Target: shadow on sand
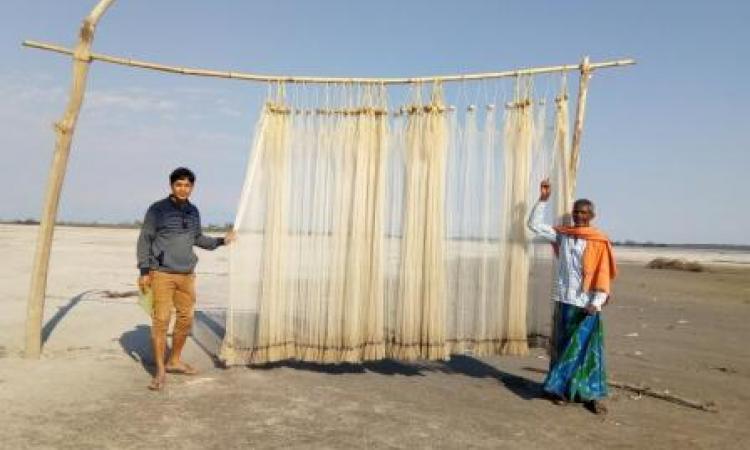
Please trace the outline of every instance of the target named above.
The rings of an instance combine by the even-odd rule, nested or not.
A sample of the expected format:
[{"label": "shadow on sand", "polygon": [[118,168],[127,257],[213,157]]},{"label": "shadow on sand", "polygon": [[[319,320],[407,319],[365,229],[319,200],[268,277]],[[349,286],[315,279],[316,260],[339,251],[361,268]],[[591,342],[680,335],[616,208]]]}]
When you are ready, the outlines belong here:
[{"label": "shadow on sand", "polygon": [[119,342],[124,352],[135,361],[140,363],[146,372],[153,376],[155,375],[155,368],[151,343],[150,327],[146,325],[137,325],[134,329],[126,332],[121,335]]},{"label": "shadow on sand", "polygon": [[85,296],[92,291],[85,291],[70,299],[66,305],[59,308],[57,312],[46,322],[42,329],[42,346],[46,343],[54,330],[62,320]]},{"label": "shadow on sand", "polygon": [[[452,355],[450,361],[445,362],[433,361],[404,362],[388,359],[357,364],[348,363],[334,364],[320,364],[289,360],[275,363],[249,366],[253,370],[270,370],[285,368],[335,375],[375,373],[382,375],[423,376],[432,372],[456,374],[477,378],[495,379],[500,384],[519,397],[528,400],[542,397],[542,386],[538,382],[500,370],[489,364],[467,355]],[[202,310],[196,311],[192,334],[192,339],[213,361],[216,368],[226,368],[218,356],[225,331],[225,310]],[[120,340],[123,350],[132,358],[142,364],[145,370],[153,375],[153,360],[150,339],[150,326],[140,325],[134,329],[123,334]]]},{"label": "shadow on sand", "polygon": [[[203,311],[196,311],[191,338],[212,360],[215,367],[220,368],[226,367],[218,358],[220,346],[224,336],[223,312]],[[155,366],[151,338],[151,327],[147,325],[139,325],[121,335],[119,342],[124,352],[132,359],[141,364],[144,370],[153,376],[155,375]],[[167,352],[169,352],[169,338]]]},{"label": "shadow on sand", "polygon": [[221,310],[201,310],[195,312],[195,315],[191,337],[194,342],[211,358],[215,367],[220,368],[225,368],[225,364],[218,357],[225,334],[225,311]]},{"label": "shadow on sand", "polygon": [[478,378],[491,378],[496,380],[515,395],[526,400],[542,397],[542,385],[535,381],[500,370],[478,359],[464,355],[452,355],[450,361],[445,362],[433,361],[423,361],[407,363],[388,359],[357,364],[346,363],[338,364],[321,364],[293,361],[289,361],[253,366],[249,366],[256,370],[270,370],[283,367],[333,375],[375,373],[383,375],[424,376],[428,373],[433,372],[456,374]]}]

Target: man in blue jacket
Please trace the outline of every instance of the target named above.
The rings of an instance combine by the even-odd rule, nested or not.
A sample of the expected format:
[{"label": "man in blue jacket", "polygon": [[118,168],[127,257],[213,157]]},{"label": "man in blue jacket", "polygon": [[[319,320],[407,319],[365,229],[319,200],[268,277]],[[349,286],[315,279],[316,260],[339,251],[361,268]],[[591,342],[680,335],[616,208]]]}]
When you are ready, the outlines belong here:
[{"label": "man in blue jacket", "polygon": [[[151,289],[153,293],[152,341],[156,372],[148,389],[161,390],[164,386],[167,372],[190,375],[198,373],[193,367],[181,361],[180,356],[192,326],[195,300],[194,271],[198,259],[193,250],[193,246],[213,250],[234,240],[236,236],[232,230],[222,238],[213,238],[202,233],[199,210],[189,200],[195,181],[195,175],[191,170],[181,167],[174,170],[170,176],[171,195],[152,204],[147,210],[137,245],[137,256],[140,273],[138,283],[141,290]],[[176,319],[173,334],[171,354],[165,364],[167,333],[173,307],[176,311]]]}]

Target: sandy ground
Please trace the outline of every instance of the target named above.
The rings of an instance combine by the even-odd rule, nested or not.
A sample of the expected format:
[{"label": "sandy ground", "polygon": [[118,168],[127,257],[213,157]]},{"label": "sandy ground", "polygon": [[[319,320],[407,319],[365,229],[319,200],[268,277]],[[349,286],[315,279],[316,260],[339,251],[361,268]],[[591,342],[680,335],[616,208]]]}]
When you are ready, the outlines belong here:
[{"label": "sandy ground", "polygon": [[709,272],[693,273],[645,269],[642,264],[660,250],[618,250],[622,265],[614,300],[606,312],[608,357],[611,377],[622,382],[641,383],[687,397],[718,403],[719,413],[708,413],[613,389],[607,418],[596,417],[576,405],[557,407],[538,397],[542,375],[527,368],[546,369],[547,358],[538,350],[526,358],[499,357],[479,360],[461,356],[448,363],[403,364],[389,361],[361,366],[279,365],[262,369],[220,369],[212,360],[222,329],[220,312],[226,293],[227,254],[222,250],[201,253],[198,278],[199,306],[193,340],[189,342],[186,356],[203,371],[198,377],[171,377],[166,392],[155,394],[145,389],[149,376],[148,320],[132,298],[110,299],[102,291],[132,291],[136,274],[133,266],[136,231],[60,227],[56,235],[50,274],[44,333],[44,356],[39,362],[21,359],[27,290],[36,228],[0,224],[0,406],[0,448],[609,448],[750,448],[750,259],[748,253],[718,252],[680,253],[712,265]]}]

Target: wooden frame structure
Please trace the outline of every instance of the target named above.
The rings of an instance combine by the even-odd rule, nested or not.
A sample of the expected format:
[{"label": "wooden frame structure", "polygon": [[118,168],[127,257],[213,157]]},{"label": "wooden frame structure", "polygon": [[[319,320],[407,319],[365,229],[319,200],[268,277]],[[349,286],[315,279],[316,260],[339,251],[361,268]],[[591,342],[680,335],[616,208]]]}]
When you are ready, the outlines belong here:
[{"label": "wooden frame structure", "polygon": [[574,193],[585,112],[585,106],[589,79],[594,70],[635,64],[634,59],[629,59],[592,63],[585,57],[580,64],[572,64],[544,67],[517,69],[507,71],[435,76],[382,78],[268,75],[172,66],[91,52],[95,29],[101,18],[116,0],[100,0],[80,26],[78,43],[73,50],[58,45],[27,40],[22,43],[26,47],[50,51],[71,56],[73,61],[73,78],[68,103],[62,118],[55,125],[56,141],[52,164],[49,174],[34,257],[27,309],[25,357],[37,359],[41,356],[41,336],[50,254],[61,191],[75,128],[84,97],[89,66],[93,60],[131,67],[185,75],[232,79],[255,82],[313,83],[332,84],[343,83],[406,84],[465,81],[575,71],[580,73],[577,109],[571,148],[571,180]]}]

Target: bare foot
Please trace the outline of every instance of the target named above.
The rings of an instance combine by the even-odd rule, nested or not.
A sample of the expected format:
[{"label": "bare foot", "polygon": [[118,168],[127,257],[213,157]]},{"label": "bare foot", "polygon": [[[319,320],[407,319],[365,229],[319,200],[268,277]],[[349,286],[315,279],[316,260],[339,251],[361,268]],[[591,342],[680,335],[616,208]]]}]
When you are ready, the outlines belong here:
[{"label": "bare foot", "polygon": [[593,400],[585,402],[585,407],[590,411],[595,414],[600,415],[605,415],[609,412],[606,406],[602,401],[596,400]]},{"label": "bare foot", "polygon": [[154,391],[160,391],[164,389],[166,377],[165,374],[161,374],[154,377],[151,382],[148,386],[148,389]]},{"label": "bare foot", "polygon": [[173,363],[169,362],[166,367],[166,373],[185,375],[196,375],[198,372],[198,370],[188,364],[183,362],[179,362]]},{"label": "bare foot", "polygon": [[561,397],[551,393],[545,392],[543,396],[546,399],[558,406],[566,406],[568,403],[565,399]]}]

